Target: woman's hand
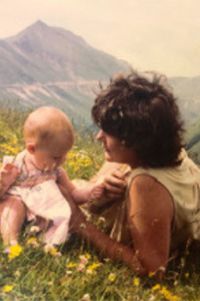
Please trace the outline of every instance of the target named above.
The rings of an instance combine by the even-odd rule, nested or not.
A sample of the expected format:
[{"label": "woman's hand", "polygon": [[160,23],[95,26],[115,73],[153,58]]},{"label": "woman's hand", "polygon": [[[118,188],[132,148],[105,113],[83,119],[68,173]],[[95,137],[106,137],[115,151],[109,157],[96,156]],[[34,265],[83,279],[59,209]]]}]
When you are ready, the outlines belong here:
[{"label": "woman's hand", "polygon": [[123,172],[119,170],[115,170],[110,174],[106,175],[104,179],[104,185],[105,189],[104,196],[105,197],[108,199],[119,199],[124,197],[122,196],[124,196],[127,184],[126,177]]},{"label": "woman's hand", "polygon": [[104,199],[111,200],[123,198],[126,189],[127,183],[127,177],[131,169],[128,165],[114,162],[111,162],[105,161],[101,168],[100,169],[97,173],[91,180],[90,182],[93,183],[99,184],[103,183],[105,188],[105,192],[101,199]]}]

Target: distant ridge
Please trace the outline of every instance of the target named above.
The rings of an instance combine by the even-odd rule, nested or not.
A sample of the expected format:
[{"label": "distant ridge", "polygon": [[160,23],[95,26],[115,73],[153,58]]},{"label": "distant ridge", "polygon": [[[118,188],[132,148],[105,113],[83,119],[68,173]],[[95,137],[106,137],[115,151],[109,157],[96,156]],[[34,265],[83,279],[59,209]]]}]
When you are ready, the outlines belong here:
[{"label": "distant ridge", "polygon": [[82,38],[65,29],[50,26],[39,20],[15,36],[3,40],[0,44],[0,70],[4,70],[3,75],[0,71],[0,84],[29,83],[33,83],[37,82],[44,83],[52,81],[93,80],[104,80],[109,78],[113,73],[127,70],[128,64],[92,47]]},{"label": "distant ridge", "polygon": [[91,46],[81,37],[76,35],[70,31],[61,28],[49,26],[40,20],[39,20],[16,35],[2,40],[0,40],[0,103],[8,104],[15,107],[22,108],[26,107],[31,108],[43,105],[51,104],[59,107],[65,111],[74,119],[83,119],[87,122],[91,123],[90,114],[90,110],[94,97],[94,93],[99,81],[107,81],[114,73],[126,71],[130,69],[129,64]]},{"label": "distant ridge", "polygon": [[[39,20],[16,35],[5,39],[0,39],[0,104],[9,105],[20,108],[31,108],[49,104],[57,106],[68,113],[74,119],[84,119],[87,123],[91,123],[90,110],[99,81],[103,82],[108,81],[113,74],[120,72],[127,72],[131,68],[129,64],[91,46],[81,37],[69,31],[62,28],[50,26]],[[200,110],[200,76],[192,78],[182,77],[170,78],[170,83],[178,99],[179,105],[185,120],[189,123],[193,122],[198,119]]]}]

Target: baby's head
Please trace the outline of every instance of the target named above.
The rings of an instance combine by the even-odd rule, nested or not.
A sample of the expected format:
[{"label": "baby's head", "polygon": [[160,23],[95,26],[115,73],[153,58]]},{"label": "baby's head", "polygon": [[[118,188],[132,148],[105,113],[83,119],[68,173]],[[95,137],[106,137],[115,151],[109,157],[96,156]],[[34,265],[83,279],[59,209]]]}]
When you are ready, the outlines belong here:
[{"label": "baby's head", "polygon": [[24,138],[27,150],[30,155],[32,155],[32,159],[37,168],[44,170],[52,169],[62,164],[68,151],[70,150],[73,144],[74,140],[74,134],[72,125],[67,116],[60,110],[54,107],[40,107],[32,112],[27,118],[24,124]]}]

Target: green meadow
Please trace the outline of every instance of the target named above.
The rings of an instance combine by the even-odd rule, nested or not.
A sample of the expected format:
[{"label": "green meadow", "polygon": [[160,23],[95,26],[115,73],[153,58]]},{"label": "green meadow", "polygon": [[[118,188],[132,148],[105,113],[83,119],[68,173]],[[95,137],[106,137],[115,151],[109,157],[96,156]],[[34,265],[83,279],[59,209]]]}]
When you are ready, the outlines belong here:
[{"label": "green meadow", "polygon": [[[181,254],[176,261],[171,259],[165,279],[158,283],[151,274],[146,277],[140,279],[127,267],[119,263],[113,263],[107,258],[101,256],[87,243],[75,236],[71,236],[68,242],[58,249],[54,248],[45,253],[43,247],[38,238],[35,234],[30,232],[29,225],[22,232],[18,245],[9,248],[5,248],[0,241],[0,300],[7,301],[107,301],[155,301],[159,300],[180,301],[200,300],[200,246],[199,248],[193,244],[182,250]],[[100,145],[95,140],[91,133],[77,132],[75,145],[68,155],[68,159],[64,166],[71,178],[78,178],[89,179],[100,167],[103,161],[103,153]],[[22,125],[27,113],[22,113],[9,109],[1,109],[0,116],[0,156],[2,160],[3,155],[15,155],[23,148],[22,129]]]}]

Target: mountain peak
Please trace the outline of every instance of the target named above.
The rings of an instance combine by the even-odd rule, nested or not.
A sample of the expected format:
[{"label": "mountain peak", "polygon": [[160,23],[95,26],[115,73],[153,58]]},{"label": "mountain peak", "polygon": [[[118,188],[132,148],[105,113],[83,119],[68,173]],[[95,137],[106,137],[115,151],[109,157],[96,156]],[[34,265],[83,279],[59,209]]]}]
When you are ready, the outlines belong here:
[{"label": "mountain peak", "polygon": [[39,32],[37,31],[41,32],[40,31],[48,30],[49,28],[49,26],[47,24],[40,20],[37,20],[36,22],[32,24],[23,31],[32,31]]},{"label": "mountain peak", "polygon": [[36,28],[40,27],[38,28],[44,28],[48,27],[48,25],[42,21],[41,20],[37,20],[36,22],[29,26],[32,27],[38,27]]},{"label": "mountain peak", "polygon": [[33,34],[42,34],[44,32],[48,31],[50,28],[47,24],[40,20],[38,20],[32,24],[17,34],[17,35],[9,37],[5,39],[6,41],[13,42],[19,39],[24,37],[25,36],[29,36]]},{"label": "mountain peak", "polygon": [[[70,31],[57,27],[47,25],[42,20],[38,20],[15,36],[6,39],[7,46],[14,57],[12,60],[16,62],[18,68],[23,70],[17,73],[27,74],[28,78],[32,77],[32,82],[53,82],[71,80],[99,80],[107,78],[112,74],[123,70],[127,70],[128,65],[103,52],[92,47],[81,37],[76,35]],[[19,76],[16,74],[16,79],[12,80],[12,82],[18,81]],[[18,67],[19,61],[23,62]],[[1,59],[0,61],[0,68],[1,66]]]}]

